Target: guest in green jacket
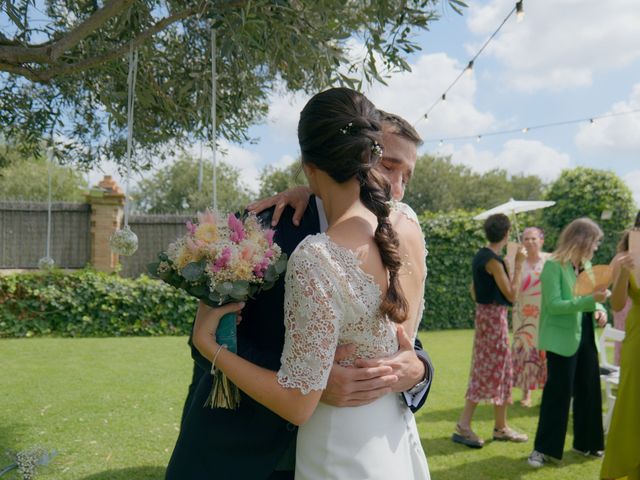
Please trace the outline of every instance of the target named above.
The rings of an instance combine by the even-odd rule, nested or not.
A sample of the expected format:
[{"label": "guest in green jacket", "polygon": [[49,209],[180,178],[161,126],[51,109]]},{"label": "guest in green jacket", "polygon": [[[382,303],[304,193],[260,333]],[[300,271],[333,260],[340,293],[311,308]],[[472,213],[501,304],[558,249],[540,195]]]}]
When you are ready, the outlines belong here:
[{"label": "guest in green jacket", "polygon": [[540,326],[538,348],[547,352],[547,363],[548,377],[543,393],[537,431],[533,450],[528,459],[529,464],[534,467],[541,467],[551,458],[562,459],[571,401],[573,396],[574,450],[586,456],[601,457],[604,446],[601,393],[597,344],[595,336],[595,325],[604,326],[607,320],[606,313],[600,303],[606,300],[608,292],[604,288],[586,296],[573,296],[578,273],[591,268],[591,260],[600,243],[603,233],[599,226],[589,218],[580,218],[567,225],[561,233],[556,249],[550,259],[545,263],[541,276],[542,290]]}]

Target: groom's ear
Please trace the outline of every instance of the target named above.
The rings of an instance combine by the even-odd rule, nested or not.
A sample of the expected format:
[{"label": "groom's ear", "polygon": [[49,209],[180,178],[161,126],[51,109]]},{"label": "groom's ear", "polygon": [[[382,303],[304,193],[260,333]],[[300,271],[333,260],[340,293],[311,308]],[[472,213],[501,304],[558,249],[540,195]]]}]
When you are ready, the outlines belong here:
[{"label": "groom's ear", "polygon": [[301,162],[301,168],[307,178],[313,177],[317,168],[315,165],[309,163]]}]

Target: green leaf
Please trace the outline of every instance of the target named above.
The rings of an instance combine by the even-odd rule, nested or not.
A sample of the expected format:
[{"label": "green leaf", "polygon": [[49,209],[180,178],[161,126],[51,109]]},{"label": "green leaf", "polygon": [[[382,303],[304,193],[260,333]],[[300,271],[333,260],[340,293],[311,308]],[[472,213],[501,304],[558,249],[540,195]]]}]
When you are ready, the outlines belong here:
[{"label": "green leaf", "polygon": [[195,284],[197,285],[190,286],[187,292],[197,298],[202,298],[207,297],[208,293],[208,289],[206,285],[200,284]]},{"label": "green leaf", "polygon": [[238,281],[233,283],[233,288],[230,295],[237,299],[244,299],[248,297],[249,293],[249,283],[245,281]]},{"label": "green leaf", "polygon": [[147,272],[153,276],[158,278],[158,268],[160,264],[160,262],[152,262],[147,265]]},{"label": "green leaf", "polygon": [[274,266],[275,270],[275,272],[279,275],[281,275],[286,269],[288,260],[287,255],[283,253]]},{"label": "green leaf", "polygon": [[226,281],[216,286],[215,290],[221,295],[229,295],[233,290],[234,286],[232,282]]},{"label": "green leaf", "polygon": [[205,269],[205,264],[203,260],[199,262],[192,262],[186,265],[180,272],[181,276],[186,280],[190,282],[195,282],[200,280],[204,273]]},{"label": "green leaf", "polygon": [[265,271],[264,280],[266,282],[274,282],[278,279],[278,275],[273,264]]}]

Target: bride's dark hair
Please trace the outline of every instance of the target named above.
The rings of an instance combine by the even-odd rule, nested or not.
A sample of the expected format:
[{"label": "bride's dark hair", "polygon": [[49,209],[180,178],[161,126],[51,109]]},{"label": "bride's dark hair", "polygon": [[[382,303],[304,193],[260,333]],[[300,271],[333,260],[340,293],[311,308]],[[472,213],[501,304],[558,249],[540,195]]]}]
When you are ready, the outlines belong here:
[{"label": "bride's dark hair", "polygon": [[389,286],[380,307],[381,312],[397,323],[404,322],[408,313],[408,304],[400,285],[398,276],[401,265],[401,258],[398,250],[399,242],[389,219],[390,208],[387,202],[390,198],[390,186],[384,177],[372,168],[379,161],[382,150],[382,133],[379,115],[374,105],[363,94],[347,88],[333,88],[313,96],[301,112],[298,128],[298,137],[302,155],[302,161],[313,165],[325,172],[339,184],[355,177],[360,181],[360,199],[367,209],[376,215],[378,222],[374,238],[379,249],[382,261],[389,273]]}]

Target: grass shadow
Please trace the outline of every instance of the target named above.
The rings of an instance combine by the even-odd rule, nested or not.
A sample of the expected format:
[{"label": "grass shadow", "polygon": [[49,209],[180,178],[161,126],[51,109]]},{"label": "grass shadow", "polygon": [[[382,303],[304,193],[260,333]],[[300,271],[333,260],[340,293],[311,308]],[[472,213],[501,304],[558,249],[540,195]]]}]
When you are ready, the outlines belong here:
[{"label": "grass shadow", "polygon": [[16,450],[19,448],[17,446],[21,444],[21,439],[22,435],[19,433],[24,431],[28,426],[24,424],[5,424],[0,426],[0,454],[8,450]]},{"label": "grass shadow", "polygon": [[96,473],[82,478],[81,480],[164,480],[165,476],[165,467],[153,466],[142,466],[140,467],[135,467],[119,469],[114,469]]},{"label": "grass shadow", "polygon": [[555,464],[550,464],[542,469],[536,470],[529,466],[526,461],[526,457],[518,457],[494,456],[476,461],[463,462],[454,466],[431,470],[431,476],[432,480],[449,480],[473,478],[475,480],[515,480],[522,479],[525,475],[530,479],[530,474],[534,471],[543,471],[552,476],[544,478],[563,478],[563,469],[568,466],[574,464],[578,464],[594,460],[578,455],[567,454],[562,462]]},{"label": "grass shadow", "polygon": [[[440,410],[430,410],[428,406],[420,412],[420,420],[428,422],[431,421],[451,421],[454,426],[463,409],[464,405],[464,398],[456,408]],[[538,418],[540,409],[538,405],[528,408],[515,403],[508,407],[508,418]],[[492,420],[494,415],[494,410],[493,405],[480,403],[476,409],[474,416],[474,420],[479,421],[485,421]]]}]

